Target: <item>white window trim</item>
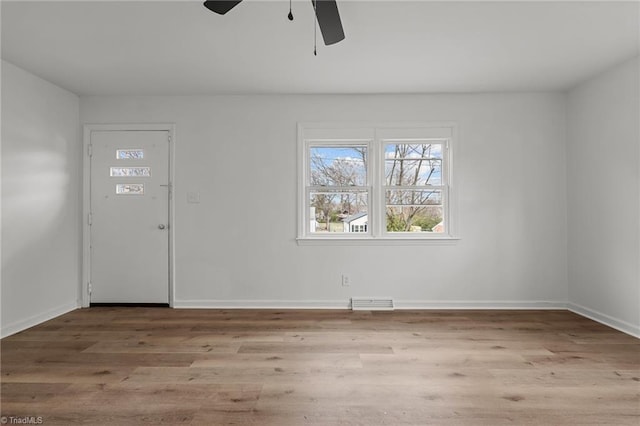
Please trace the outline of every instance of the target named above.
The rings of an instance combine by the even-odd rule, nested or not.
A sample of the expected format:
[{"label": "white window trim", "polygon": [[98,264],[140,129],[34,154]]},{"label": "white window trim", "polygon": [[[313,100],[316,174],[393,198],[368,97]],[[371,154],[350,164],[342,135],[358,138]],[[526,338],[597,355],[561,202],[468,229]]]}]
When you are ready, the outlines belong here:
[{"label": "white window trim", "polygon": [[[458,133],[456,124],[451,122],[427,123],[423,122],[385,123],[342,123],[325,122],[321,123],[298,123],[298,192],[297,209],[298,213],[297,234],[298,245],[451,245],[460,239],[458,231],[458,200],[456,176],[453,172],[454,164],[454,154],[457,150]],[[446,190],[443,190],[443,202],[447,203],[444,211],[446,228],[445,232],[436,234],[401,232],[388,233],[384,227],[384,221],[378,219],[384,217],[385,205],[378,200],[384,199],[384,187],[379,162],[384,160],[378,157],[385,140],[411,139],[447,139],[446,158],[443,162],[443,173]],[[376,165],[367,169],[369,192],[369,213],[368,231],[364,233],[341,233],[311,234],[308,204],[308,190],[306,186],[310,166],[308,156],[309,148],[314,142],[331,143],[348,145],[359,144],[368,146],[369,163]]]}]

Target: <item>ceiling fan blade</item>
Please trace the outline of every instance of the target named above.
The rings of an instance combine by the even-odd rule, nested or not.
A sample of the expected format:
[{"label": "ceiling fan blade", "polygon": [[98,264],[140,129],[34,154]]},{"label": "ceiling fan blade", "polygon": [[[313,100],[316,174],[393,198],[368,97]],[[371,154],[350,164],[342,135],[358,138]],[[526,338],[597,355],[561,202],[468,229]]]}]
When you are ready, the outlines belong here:
[{"label": "ceiling fan blade", "polygon": [[335,0],[311,0],[315,7],[316,16],[324,41],[325,45],[330,45],[338,42],[344,39],[345,37],[338,9],[337,4]]},{"label": "ceiling fan blade", "polygon": [[204,6],[208,9],[212,11],[221,15],[225,14],[243,0],[209,0],[204,2]]}]

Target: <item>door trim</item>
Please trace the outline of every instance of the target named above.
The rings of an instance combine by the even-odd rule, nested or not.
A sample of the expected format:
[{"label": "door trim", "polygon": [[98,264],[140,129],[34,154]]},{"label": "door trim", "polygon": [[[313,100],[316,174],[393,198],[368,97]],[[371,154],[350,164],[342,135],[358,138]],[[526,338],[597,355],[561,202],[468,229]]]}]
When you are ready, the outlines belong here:
[{"label": "door trim", "polygon": [[79,295],[81,299],[80,303],[83,308],[89,307],[90,302],[89,291],[91,272],[91,258],[90,254],[91,236],[89,222],[91,192],[91,163],[89,153],[89,147],[91,140],[91,132],[96,131],[167,131],[169,138],[169,185],[170,183],[168,214],[169,222],[168,265],[169,269],[168,273],[169,279],[168,287],[169,295],[169,306],[173,308],[175,297],[175,253],[174,249],[175,233],[175,205],[174,201],[175,185],[175,164],[174,160],[175,150],[175,123],[133,123],[131,124],[84,124],[83,129],[83,157],[82,230],[82,271]]}]

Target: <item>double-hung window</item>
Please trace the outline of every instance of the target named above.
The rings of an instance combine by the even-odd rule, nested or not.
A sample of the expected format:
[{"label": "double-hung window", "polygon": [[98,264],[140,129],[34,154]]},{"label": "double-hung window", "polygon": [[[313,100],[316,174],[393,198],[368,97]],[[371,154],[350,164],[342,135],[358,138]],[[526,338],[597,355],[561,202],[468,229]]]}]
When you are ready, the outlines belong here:
[{"label": "double-hung window", "polygon": [[451,163],[455,132],[455,125],[414,124],[410,125],[387,124],[360,127],[328,124],[299,124],[298,134],[299,166],[298,241],[387,240],[434,240],[455,238],[455,218]]},{"label": "double-hung window", "polygon": [[309,235],[316,234],[344,234],[352,232],[366,232],[362,222],[368,220],[371,195],[371,183],[369,162],[370,140],[328,140],[308,141],[307,148],[307,168],[305,190],[305,202],[308,212],[308,220],[309,228],[305,230]]}]

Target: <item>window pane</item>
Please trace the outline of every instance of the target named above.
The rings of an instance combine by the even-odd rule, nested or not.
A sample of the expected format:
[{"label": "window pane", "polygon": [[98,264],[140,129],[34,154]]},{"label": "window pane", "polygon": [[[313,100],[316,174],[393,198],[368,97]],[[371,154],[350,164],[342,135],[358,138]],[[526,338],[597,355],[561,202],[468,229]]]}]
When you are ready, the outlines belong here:
[{"label": "window pane", "polygon": [[150,177],[151,173],[151,167],[110,167],[110,177]]},{"label": "window pane", "polygon": [[416,206],[418,207],[426,205],[442,205],[442,190],[433,190],[417,189],[415,190],[386,190],[385,197],[387,206]]},{"label": "window pane", "polygon": [[434,159],[442,159],[442,152],[443,142],[434,143],[430,142],[428,143],[388,143],[385,147],[385,159]]},{"label": "window pane", "polygon": [[116,158],[119,159],[143,159],[144,157],[144,153],[142,149],[118,149],[116,152]]},{"label": "window pane", "polygon": [[144,184],[140,183],[136,183],[134,184],[116,184],[116,194],[123,195],[144,195]]},{"label": "window pane", "polygon": [[354,232],[367,232],[368,226],[368,212],[367,191],[353,192],[326,191],[328,192],[312,192],[310,195],[310,204],[311,208],[310,217],[310,231],[319,233],[330,232],[352,232],[353,228],[358,230]]},{"label": "window pane", "polygon": [[388,186],[409,186],[442,185],[442,144],[437,143],[413,144],[399,144],[385,144],[385,184]]},{"label": "window pane", "polygon": [[309,180],[311,186],[367,186],[367,146],[338,147],[328,147],[310,147],[310,173]]},{"label": "window pane", "polygon": [[391,233],[396,232],[419,232],[444,233],[443,210],[442,206],[432,205],[419,207],[415,206],[387,206],[386,211],[386,230]]},{"label": "window pane", "polygon": [[385,164],[386,186],[418,186],[433,185],[438,186],[442,185],[442,160],[412,160],[402,159],[390,160],[386,159]]}]

